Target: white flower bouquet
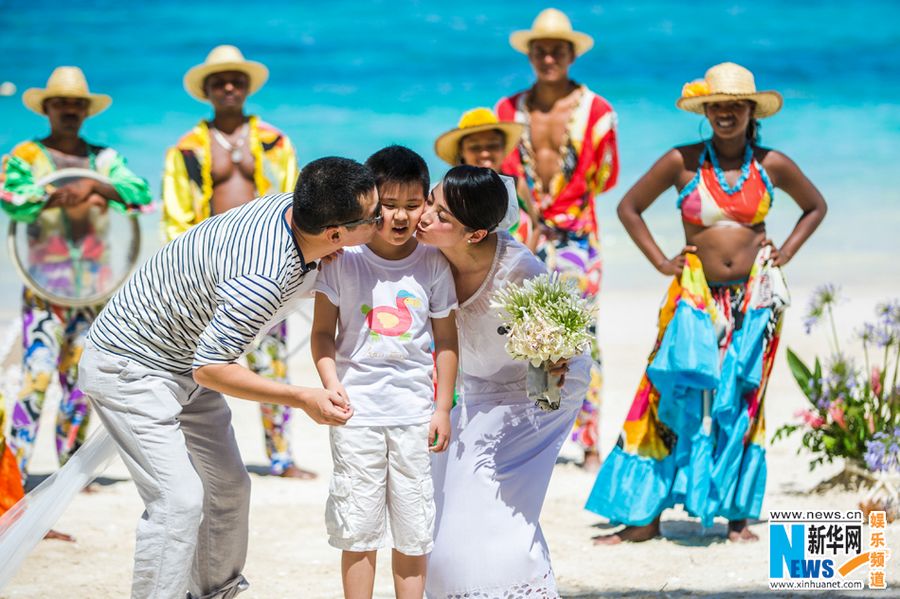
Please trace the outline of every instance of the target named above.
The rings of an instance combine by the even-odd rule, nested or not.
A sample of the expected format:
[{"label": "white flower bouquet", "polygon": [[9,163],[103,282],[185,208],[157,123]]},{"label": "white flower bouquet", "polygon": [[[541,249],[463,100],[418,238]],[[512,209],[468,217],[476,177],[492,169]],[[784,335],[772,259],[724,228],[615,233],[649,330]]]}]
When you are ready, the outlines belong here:
[{"label": "white flower bouquet", "polygon": [[593,307],[580,294],[571,281],[565,283],[555,273],[541,275],[525,281],[519,285],[509,285],[495,292],[492,298],[492,307],[502,310],[503,330],[507,336],[506,350],[512,358],[529,362],[527,389],[529,399],[533,399],[538,407],[544,410],[557,410],[560,402],[559,378],[549,374],[550,366],[562,359],[569,359],[583,352],[590,342],[591,334],[588,329],[594,315]]}]

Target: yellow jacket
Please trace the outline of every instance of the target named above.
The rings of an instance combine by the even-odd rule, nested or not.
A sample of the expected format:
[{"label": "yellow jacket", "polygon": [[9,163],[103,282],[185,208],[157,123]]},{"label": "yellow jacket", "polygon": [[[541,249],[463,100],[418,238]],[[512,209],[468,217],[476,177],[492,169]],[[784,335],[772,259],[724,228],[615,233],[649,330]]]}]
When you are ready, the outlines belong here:
[{"label": "yellow jacket", "polygon": [[[203,120],[180,139],[176,146],[169,149],[166,154],[162,188],[162,198],[163,208],[162,221],[165,237],[168,242],[210,216],[210,202],[213,190],[211,171],[210,149],[211,139],[207,121]],[[279,130],[252,115],[249,120],[249,131],[248,146],[254,158],[254,179],[257,196],[292,191],[297,179],[297,166],[295,150],[288,137]]]}]

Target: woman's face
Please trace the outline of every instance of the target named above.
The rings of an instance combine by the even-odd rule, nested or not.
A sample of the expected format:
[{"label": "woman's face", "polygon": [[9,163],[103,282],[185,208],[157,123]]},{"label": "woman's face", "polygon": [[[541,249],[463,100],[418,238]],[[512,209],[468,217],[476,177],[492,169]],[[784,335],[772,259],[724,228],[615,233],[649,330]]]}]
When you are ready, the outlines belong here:
[{"label": "woman's face", "polygon": [[714,102],[705,104],[705,114],[711,125],[714,133],[718,138],[727,139],[738,137],[745,137],[753,111],[753,106],[751,102],[746,100]]},{"label": "woman's face", "polygon": [[452,247],[465,243],[472,233],[454,217],[448,208],[444,198],[443,184],[435,187],[427,198],[425,211],[420,220],[417,231],[417,239],[423,243],[440,248]]},{"label": "woman's face", "polygon": [[499,172],[500,167],[504,158],[505,140],[503,133],[496,130],[490,130],[471,134],[464,137],[460,142],[460,156],[464,164],[488,168]]}]

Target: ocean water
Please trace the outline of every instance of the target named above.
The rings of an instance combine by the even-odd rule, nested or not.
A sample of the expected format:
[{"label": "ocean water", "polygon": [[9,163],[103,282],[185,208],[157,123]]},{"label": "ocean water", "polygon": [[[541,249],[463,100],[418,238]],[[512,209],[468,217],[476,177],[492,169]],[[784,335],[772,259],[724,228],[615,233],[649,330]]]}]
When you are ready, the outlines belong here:
[{"label": "ocean water", "polygon": [[[297,145],[301,164],[328,154],[362,159],[388,143],[403,143],[423,154],[437,179],[447,169],[432,152],[434,138],[454,126],[463,109],[492,104],[500,97],[531,85],[532,75],[527,59],[507,45],[510,31],[527,28],[544,3],[459,0],[453,3],[369,0],[362,2],[279,1],[260,3],[200,0],[190,3],[162,0],[141,3],[110,1],[16,3],[0,0],[0,81],[13,81],[20,92],[0,100],[0,150],[6,151],[18,141],[46,134],[46,120],[22,107],[20,93],[30,86],[43,86],[52,68],[66,63],[83,67],[93,90],[114,96],[112,108],[87,122],[83,133],[92,141],[112,145],[125,154],[134,170],[149,180],[157,196],[164,150],[210,110],[184,93],[181,76],[219,43],[231,43],[270,68],[270,82],[249,101],[249,109],[286,131]],[[615,205],[631,184],[670,146],[699,139],[702,118],[674,108],[683,82],[702,77],[707,67],[729,59],[755,72],[759,89],[776,89],[786,97],[783,111],[763,123],[763,143],[790,155],[825,195],[831,209],[822,227],[787,269],[789,280],[804,287],[833,280],[847,287],[871,285],[900,289],[900,3],[891,0],[833,1],[736,0],[725,2],[557,2],[578,29],[595,36],[596,47],[576,61],[571,75],[607,98],[618,111],[622,170],[618,186],[597,200],[606,258],[606,289],[662,288],[664,283],[626,236],[615,216]],[[665,193],[646,214],[651,229],[668,252],[678,251],[683,240],[673,192]],[[777,193],[768,228],[776,242],[784,239],[801,212],[785,193]],[[0,312],[16,311],[17,278],[6,260],[0,262]],[[158,213],[144,218],[145,255],[159,246]]]}]

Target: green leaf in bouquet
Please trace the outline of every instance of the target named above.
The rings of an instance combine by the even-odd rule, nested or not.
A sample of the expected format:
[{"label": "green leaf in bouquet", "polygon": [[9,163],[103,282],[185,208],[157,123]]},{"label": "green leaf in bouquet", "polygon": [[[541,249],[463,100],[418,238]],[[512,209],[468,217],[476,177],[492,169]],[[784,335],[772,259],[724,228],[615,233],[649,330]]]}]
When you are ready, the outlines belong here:
[{"label": "green leaf in bouquet", "polygon": [[[787,358],[790,369],[794,377],[804,394],[810,399],[812,388],[809,381],[813,380],[813,376],[808,368],[792,350],[788,347],[787,352]],[[814,380],[819,380],[820,377]]]},{"label": "green leaf in bouquet", "polygon": [[799,429],[801,425],[791,424],[785,424],[778,428],[775,432],[773,436],[773,443],[789,436]]}]

